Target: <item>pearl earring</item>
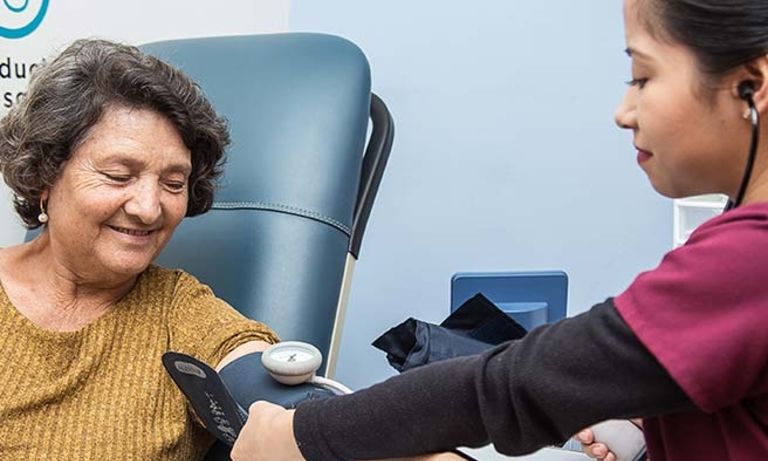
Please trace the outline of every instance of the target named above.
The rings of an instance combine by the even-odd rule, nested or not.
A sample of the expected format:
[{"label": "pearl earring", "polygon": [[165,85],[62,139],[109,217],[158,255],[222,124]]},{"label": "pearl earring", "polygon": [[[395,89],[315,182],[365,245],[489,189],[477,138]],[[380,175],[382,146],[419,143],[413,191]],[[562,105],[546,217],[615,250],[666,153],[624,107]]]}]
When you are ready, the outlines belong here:
[{"label": "pearl earring", "polygon": [[40,204],[40,209],[41,211],[37,218],[40,223],[44,224],[48,222],[49,218],[48,214],[46,212],[43,200],[41,197]]}]

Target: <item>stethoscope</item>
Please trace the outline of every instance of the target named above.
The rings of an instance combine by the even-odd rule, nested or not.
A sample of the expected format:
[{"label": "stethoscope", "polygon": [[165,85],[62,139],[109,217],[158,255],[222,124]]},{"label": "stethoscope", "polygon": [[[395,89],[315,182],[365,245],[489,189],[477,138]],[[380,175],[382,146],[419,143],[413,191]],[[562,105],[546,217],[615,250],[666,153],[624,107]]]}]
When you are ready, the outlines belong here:
[{"label": "stethoscope", "polygon": [[725,206],[724,211],[730,210],[739,206],[743,200],[745,194],[750,181],[759,143],[760,114],[754,102],[754,92],[755,94],[754,84],[750,81],[742,81],[738,87],[738,93],[740,98],[746,101],[749,106],[750,114],[749,118],[752,125],[752,132],[750,149],[746,165],[745,170],[739,190],[735,200],[729,200]]}]

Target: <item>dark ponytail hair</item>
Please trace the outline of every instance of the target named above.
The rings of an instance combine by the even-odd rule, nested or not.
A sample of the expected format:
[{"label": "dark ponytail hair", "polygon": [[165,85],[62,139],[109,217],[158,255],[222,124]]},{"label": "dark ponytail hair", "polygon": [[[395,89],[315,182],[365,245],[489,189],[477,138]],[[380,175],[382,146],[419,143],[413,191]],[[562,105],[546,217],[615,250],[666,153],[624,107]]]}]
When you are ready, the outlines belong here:
[{"label": "dark ponytail hair", "polygon": [[640,0],[642,4],[640,8],[645,23],[652,32],[690,49],[697,58],[700,69],[703,73],[711,77],[718,77],[763,55],[768,53],[768,0]]}]

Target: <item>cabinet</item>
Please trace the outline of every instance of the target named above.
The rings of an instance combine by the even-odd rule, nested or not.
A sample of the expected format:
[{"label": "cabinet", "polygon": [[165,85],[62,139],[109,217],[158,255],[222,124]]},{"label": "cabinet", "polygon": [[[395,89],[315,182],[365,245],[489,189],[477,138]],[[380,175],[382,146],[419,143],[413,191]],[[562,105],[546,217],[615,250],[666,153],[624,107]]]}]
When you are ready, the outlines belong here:
[{"label": "cabinet", "polygon": [[673,247],[677,247],[685,243],[695,228],[704,222],[720,214],[725,206],[727,201],[727,197],[715,194],[705,195],[673,200]]}]

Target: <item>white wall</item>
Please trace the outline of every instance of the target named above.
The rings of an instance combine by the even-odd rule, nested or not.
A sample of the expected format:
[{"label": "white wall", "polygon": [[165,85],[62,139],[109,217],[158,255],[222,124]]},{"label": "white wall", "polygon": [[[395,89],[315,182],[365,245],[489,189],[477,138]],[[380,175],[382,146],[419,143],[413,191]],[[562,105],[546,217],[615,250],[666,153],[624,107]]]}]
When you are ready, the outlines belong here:
[{"label": "white wall", "polygon": [[[397,128],[394,150],[373,211],[353,284],[337,376],[352,387],[361,387],[393,374],[382,354],[367,345],[381,332],[410,316],[438,322],[449,313],[449,278],[456,271],[565,269],[570,275],[569,312],[575,314],[624,289],[638,271],[652,267],[670,246],[671,204],[654,193],[636,164],[630,135],[613,127],[612,114],[629,76],[629,63],[624,53],[620,2],[575,2],[568,0],[462,2],[444,0],[369,2],[354,0],[231,0],[224,2],[193,0],[131,1],[51,0],[49,14],[36,32],[21,40],[0,39],[0,64],[8,56],[33,62],[75,37],[100,36],[137,43],[177,37],[284,31],[311,31],[333,33],[349,38],[364,49],[371,63],[375,90],[390,105]],[[0,196],[0,246],[20,241],[23,232],[8,208],[9,200]],[[22,83],[0,79],[0,116],[4,91]],[[0,28],[10,18],[0,1]],[[44,0],[29,0],[30,10]],[[6,0],[15,6],[24,0]]]},{"label": "white wall", "polygon": [[[204,0],[137,0],[127,1],[107,0],[29,0],[25,9],[16,13],[0,2],[0,118],[4,115],[26,86],[29,75],[28,68],[42,59],[54,55],[58,49],[75,39],[85,37],[99,37],[137,44],[167,39],[204,36],[281,32],[289,30],[290,0],[229,0],[225,2],[215,2]],[[0,247],[20,242],[24,232],[12,210],[9,189],[2,183],[0,187]],[[6,38],[2,29],[19,29],[33,19],[45,2],[49,5],[40,26],[27,36],[15,39]],[[21,9],[26,0],[6,0],[13,9]]]},{"label": "white wall", "polygon": [[381,352],[368,345],[381,333],[410,316],[438,322],[449,314],[450,275],[461,271],[565,270],[570,276],[569,314],[575,314],[623,290],[638,272],[654,266],[671,244],[671,203],[654,192],[636,162],[630,133],[617,129],[611,117],[630,75],[622,27],[621,2],[557,0],[516,1],[398,0],[363,2],[356,0],[292,0],[291,30],[335,33],[358,43],[370,60],[375,91],[390,106],[396,126],[394,146],[369,223],[352,286],[337,376],[350,387],[362,387],[394,373]]}]

